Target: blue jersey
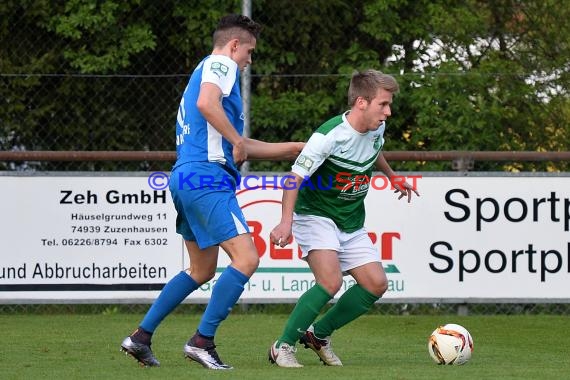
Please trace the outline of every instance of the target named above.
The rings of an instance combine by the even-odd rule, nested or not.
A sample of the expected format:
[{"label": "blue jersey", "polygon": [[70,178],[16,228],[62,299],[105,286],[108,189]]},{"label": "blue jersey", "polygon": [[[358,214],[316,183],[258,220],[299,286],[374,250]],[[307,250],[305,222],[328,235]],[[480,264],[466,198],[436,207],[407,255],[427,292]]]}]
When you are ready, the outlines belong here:
[{"label": "blue jersey", "polygon": [[232,153],[233,147],[213,126],[209,124],[196,106],[197,101],[202,83],[212,83],[218,86],[222,92],[222,106],[229,120],[241,136],[243,132],[244,122],[243,108],[239,83],[239,70],[236,62],[224,55],[210,55],[202,60],[192,74],[183,95],[179,106],[176,123],[176,138],[177,160],[175,167],[190,162],[210,162],[222,164],[236,179],[240,174],[234,162]]}]

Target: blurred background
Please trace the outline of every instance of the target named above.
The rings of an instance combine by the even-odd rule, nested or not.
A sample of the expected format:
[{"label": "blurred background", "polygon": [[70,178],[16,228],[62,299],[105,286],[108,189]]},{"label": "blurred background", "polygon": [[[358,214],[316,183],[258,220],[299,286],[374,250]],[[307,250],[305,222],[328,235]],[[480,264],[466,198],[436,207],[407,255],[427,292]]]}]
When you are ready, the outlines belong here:
[{"label": "blurred background", "polygon": [[[401,85],[387,126],[385,151],[568,151],[570,138],[570,100],[568,96],[570,77],[570,8],[567,1],[547,0],[452,1],[448,0],[255,0],[245,3],[241,0],[161,1],[141,0],[3,0],[0,6],[0,150],[149,151],[175,151],[175,119],[181,94],[195,65],[212,50],[212,33],[220,17],[228,13],[241,13],[245,4],[250,8],[252,18],[264,26],[251,65],[250,136],[267,141],[305,140],[325,120],[347,109],[346,93],[351,72],[372,67],[394,75]],[[50,171],[55,170],[169,170],[172,161],[118,162],[25,162],[0,162],[0,170]],[[483,171],[568,171],[568,161],[506,162],[480,161],[472,169]],[[393,162],[395,170],[436,171],[450,169],[450,162],[424,161]],[[249,170],[287,171],[290,163],[252,162]]]}]

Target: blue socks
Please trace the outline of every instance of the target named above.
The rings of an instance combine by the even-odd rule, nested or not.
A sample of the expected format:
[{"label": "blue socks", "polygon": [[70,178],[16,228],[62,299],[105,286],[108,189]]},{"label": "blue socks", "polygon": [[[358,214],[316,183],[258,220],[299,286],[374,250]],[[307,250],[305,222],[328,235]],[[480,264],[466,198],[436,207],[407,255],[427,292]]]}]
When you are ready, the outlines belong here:
[{"label": "blue socks", "polygon": [[[221,274],[213,289],[211,298],[202,317],[200,324],[198,328],[199,333],[205,337],[214,337],[217,329],[221,322],[226,319],[235,304],[239,299],[249,278],[245,275],[229,265]],[[160,294],[144,317],[139,327],[148,333],[152,334],[164,318],[169,314],[191,293],[200,286],[185,271],[181,271],[165,285]]]},{"label": "blue socks", "polygon": [[160,294],[146,314],[139,327],[147,332],[152,334],[164,318],[170,313],[191,293],[200,286],[184,271],[182,271],[171,279],[163,288]]},{"label": "blue socks", "polygon": [[214,337],[217,329],[221,322],[226,319],[235,304],[243,292],[244,286],[248,281],[248,277],[231,266],[228,266],[222,273],[214,286],[210,300],[203,315],[197,331],[204,337]]}]

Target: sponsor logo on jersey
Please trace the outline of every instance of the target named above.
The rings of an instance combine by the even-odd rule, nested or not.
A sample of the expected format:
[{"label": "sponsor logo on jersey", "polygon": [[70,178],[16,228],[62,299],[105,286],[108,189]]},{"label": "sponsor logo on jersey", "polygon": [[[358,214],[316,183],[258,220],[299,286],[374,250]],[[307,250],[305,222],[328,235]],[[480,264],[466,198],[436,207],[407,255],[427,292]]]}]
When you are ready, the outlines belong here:
[{"label": "sponsor logo on jersey", "polygon": [[373,146],[373,147],[377,152],[381,147],[381,145],[380,136],[376,136],[374,139]]},{"label": "sponsor logo on jersey", "polygon": [[212,62],[210,68],[211,71],[219,77],[228,75],[227,74],[229,69],[228,66],[225,65],[219,62]]},{"label": "sponsor logo on jersey", "polygon": [[298,165],[308,170],[311,168],[314,162],[309,158],[303,155],[300,155],[297,160],[296,163]]}]

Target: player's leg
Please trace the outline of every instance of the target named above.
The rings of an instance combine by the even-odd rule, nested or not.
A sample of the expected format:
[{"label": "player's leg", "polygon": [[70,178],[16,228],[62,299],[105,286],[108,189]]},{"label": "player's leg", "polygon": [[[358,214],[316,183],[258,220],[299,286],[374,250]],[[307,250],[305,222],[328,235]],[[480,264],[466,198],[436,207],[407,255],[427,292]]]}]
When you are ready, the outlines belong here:
[{"label": "player's leg", "polygon": [[385,291],[387,286],[387,282],[385,274],[380,263],[372,262],[350,270],[348,271],[355,279],[357,284],[351,287],[341,296],[337,302],[314,326],[316,336],[330,336],[333,332],[364,314],[369,310]]},{"label": "player's leg", "polygon": [[384,293],[387,289],[387,278],[379,259],[378,251],[372,244],[364,230],[353,234],[343,244],[343,253],[339,255],[342,270],[352,275],[357,283],[345,292],[331,309],[313,326],[315,337],[329,337],[333,332],[367,312]]},{"label": "player's leg", "polygon": [[342,276],[336,250],[340,245],[336,237],[336,228],[333,222],[328,218],[300,215],[295,215],[294,233],[303,254],[303,258],[307,261],[315,277],[316,284],[308,290],[299,298],[295,307],[287,321],[282,334],[269,350],[269,360],[282,367],[301,367],[294,356],[296,343],[309,327],[323,308],[332,298],[335,293],[339,290],[342,283]]},{"label": "player's leg", "polygon": [[259,256],[252,239],[246,222],[233,191],[203,191],[192,206],[194,212],[198,214],[196,218],[198,222],[193,227],[199,247],[219,245],[230,255],[231,264],[222,271],[213,288],[212,294],[195,334],[190,339],[184,348],[186,356],[211,369],[231,369],[220,360],[215,349],[214,339],[217,329],[223,320],[225,320],[243,292],[244,286],[259,265]]},{"label": "player's leg", "polygon": [[295,307],[291,313],[287,321],[282,334],[279,338],[271,347],[269,351],[269,360],[281,367],[301,367],[294,355],[296,342],[302,337],[318,315],[323,307],[330,301],[332,297],[339,289],[342,282],[342,278],[336,252],[332,250],[313,250],[308,253],[307,260],[309,265],[315,276],[316,284],[308,290],[298,299]]},{"label": "player's leg", "polygon": [[330,294],[328,300],[322,299],[320,303],[313,301],[312,306],[316,308],[310,312],[305,311],[306,318],[303,322],[303,329],[299,329],[297,338],[302,345],[306,348],[310,348],[318,355],[320,360],[326,365],[341,366],[342,363],[332,350],[331,344],[329,336],[323,336],[322,339],[315,337],[313,323],[322,308],[338,291],[342,284],[342,274],[338,257],[336,251],[316,250],[309,253],[307,260],[315,276],[316,284],[312,289],[320,287]]},{"label": "player's leg", "polygon": [[159,296],[148,311],[140,325],[141,329],[152,334],[161,321],[177,307],[186,297],[200,286],[214,277],[218,253],[218,246],[209,247],[201,251],[195,242],[191,241],[185,241],[190,260],[190,268],[180,272],[165,285]]},{"label": "player's leg", "polygon": [[356,281],[358,285],[378,299],[386,292],[388,285],[387,277],[381,263],[379,262],[372,262],[352,269],[348,271]]},{"label": "player's leg", "polygon": [[223,363],[215,349],[214,339],[217,329],[223,320],[225,320],[243,292],[245,285],[258,266],[259,257],[251,238],[250,234],[242,234],[220,244],[231,258],[232,264],[223,271],[214,286],[210,300],[202,317],[197,330],[184,347],[185,355],[195,361],[210,369],[231,369],[232,367]]},{"label": "player's leg", "polygon": [[218,246],[208,247],[202,253],[194,241],[196,239],[191,226],[192,213],[188,211],[188,205],[192,204],[194,192],[182,191],[175,187],[172,192],[175,207],[177,211],[176,231],[184,237],[190,258],[191,267],[179,273],[166,283],[158,297],[147,312],[139,326],[130,336],[124,339],[121,345],[121,349],[132,356],[145,366],[160,366],[151,349],[151,340],[154,332],[164,318],[169,314],[191,293],[214,276],[218,252]]},{"label": "player's leg", "polygon": [[342,273],[337,251],[341,248],[338,238],[338,229],[332,220],[327,218],[308,215],[300,215],[294,214],[293,232],[302,252],[302,258],[306,260],[315,278],[316,284],[300,297],[288,320],[283,333],[278,342],[285,342],[293,346],[299,338],[315,319],[323,308],[339,290],[342,284]]},{"label": "player's leg", "polygon": [[[383,287],[381,279],[371,280],[369,288],[376,289],[374,294],[359,283],[351,287],[343,294],[332,308],[327,311],[323,317],[309,328],[305,334],[301,337],[300,342],[304,344],[306,348],[311,348],[326,365],[340,366],[342,363],[332,349],[331,340],[331,336],[333,332],[367,312],[378,299],[383,292]],[[362,280],[362,277],[369,278],[372,272],[378,272],[378,268],[372,268],[380,263],[370,263],[350,271],[357,281]]]},{"label": "player's leg", "polygon": [[387,280],[383,269],[379,261],[379,255],[377,249],[372,244],[365,230],[364,229],[351,233],[340,233],[339,238],[343,248],[339,257],[342,272],[351,274],[358,283],[348,289],[339,299],[332,308],[327,311],[320,320],[313,325],[302,338],[305,344],[314,350],[325,364],[334,365],[343,365],[331,349],[330,338],[333,332],[367,312],[385,291],[387,286]]},{"label": "player's leg", "polygon": [[222,248],[227,252],[231,259],[231,264],[224,269],[213,288],[212,295],[198,328],[199,332],[205,336],[212,337],[214,336],[219,325],[227,316],[243,292],[245,285],[258,267],[259,261],[258,253],[254,245],[250,234],[242,234],[221,243]]},{"label": "player's leg", "polygon": [[143,364],[147,366],[157,366],[159,365],[150,348],[152,335],[162,320],[174,310],[185,298],[202,284],[214,277],[217,260],[218,250],[218,246],[210,247],[204,250],[200,250],[194,241],[185,241],[190,258],[190,267],[184,271],[182,271],[170,280],[163,288],[160,294],[148,311],[137,329],[128,337],[123,341],[122,349]]},{"label": "player's leg", "polygon": [[315,277],[316,284],[299,298],[295,307],[288,320],[283,333],[279,340],[293,345],[314,321],[322,309],[332,298],[338,291],[342,283],[342,277],[336,251],[330,250],[311,250],[307,257],[307,261]]},{"label": "player's leg", "polygon": [[152,336],[155,330],[164,318],[169,314],[193,291],[199,286],[186,271],[181,271],[165,285],[159,296],[155,301],[144,317],[138,328],[128,337],[122,343],[122,350],[131,355],[141,363],[146,366],[159,366],[159,362],[154,356],[150,348]]}]

